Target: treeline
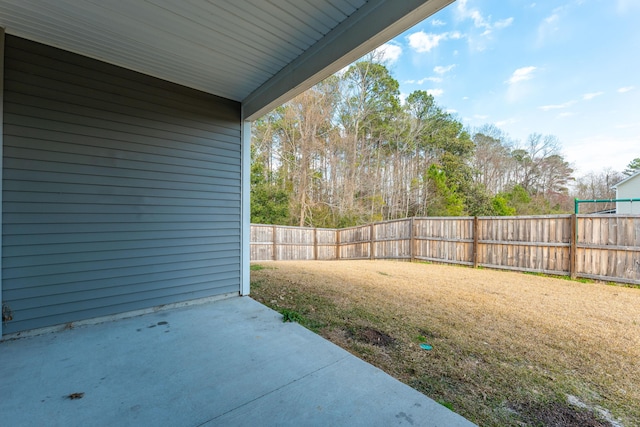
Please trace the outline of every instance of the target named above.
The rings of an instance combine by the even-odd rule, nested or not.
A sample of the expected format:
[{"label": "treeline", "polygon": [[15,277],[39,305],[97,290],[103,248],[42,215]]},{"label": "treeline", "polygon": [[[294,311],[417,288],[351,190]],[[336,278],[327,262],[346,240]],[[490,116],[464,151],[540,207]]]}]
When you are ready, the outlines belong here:
[{"label": "treeline", "polygon": [[573,204],[568,188],[573,171],[560,153],[560,142],[553,136],[532,134],[523,145],[512,141],[497,128],[489,126],[469,132],[455,116],[445,111],[426,91],[414,91],[401,103],[398,83],[384,65],[369,59],[352,64],[345,72],[331,77],[253,123],[251,186],[251,222],[324,227],[342,227],[375,221],[415,216],[502,215],[560,213],[571,211]]},{"label": "treeline", "polygon": [[[615,171],[609,168],[606,168],[599,172],[591,172],[584,176],[577,179],[574,188],[573,194],[577,199],[586,200],[593,200],[616,199],[616,192],[613,186],[639,170],[640,170],[640,159],[636,159],[629,164],[626,170],[622,172]],[[580,213],[611,212],[616,206],[615,202],[606,202],[602,203],[594,203],[584,204],[580,206]],[[629,169],[635,162],[637,164],[636,169]]]}]

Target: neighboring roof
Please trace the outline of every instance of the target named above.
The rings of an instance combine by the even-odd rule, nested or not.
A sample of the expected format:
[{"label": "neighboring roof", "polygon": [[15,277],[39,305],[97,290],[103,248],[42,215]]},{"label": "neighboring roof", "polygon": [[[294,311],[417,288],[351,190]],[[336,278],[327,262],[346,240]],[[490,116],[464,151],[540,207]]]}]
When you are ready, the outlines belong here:
[{"label": "neighboring roof", "polygon": [[636,178],[636,177],[640,176],[640,171],[637,172],[621,181],[611,187],[612,188],[617,189],[617,187],[628,182],[629,181]]},{"label": "neighboring roof", "polygon": [[454,1],[454,0],[275,0],[268,1],[230,0],[150,0],[146,1],[84,0],[0,0],[0,25],[7,33],[60,48],[243,103],[246,119],[254,119],[283,103]]}]

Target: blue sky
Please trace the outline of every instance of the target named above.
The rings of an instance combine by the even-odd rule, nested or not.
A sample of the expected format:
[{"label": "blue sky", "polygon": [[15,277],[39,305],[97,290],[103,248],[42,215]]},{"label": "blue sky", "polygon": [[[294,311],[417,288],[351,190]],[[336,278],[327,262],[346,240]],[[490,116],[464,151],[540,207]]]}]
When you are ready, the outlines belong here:
[{"label": "blue sky", "polygon": [[404,96],[415,90],[425,90],[433,94],[439,105],[453,114],[470,128],[493,123],[516,140],[524,142],[530,133],[552,134],[559,138],[565,159],[572,163],[578,176],[608,168],[620,171],[634,158],[640,157],[640,0],[458,0],[451,5],[381,47],[384,57]]}]

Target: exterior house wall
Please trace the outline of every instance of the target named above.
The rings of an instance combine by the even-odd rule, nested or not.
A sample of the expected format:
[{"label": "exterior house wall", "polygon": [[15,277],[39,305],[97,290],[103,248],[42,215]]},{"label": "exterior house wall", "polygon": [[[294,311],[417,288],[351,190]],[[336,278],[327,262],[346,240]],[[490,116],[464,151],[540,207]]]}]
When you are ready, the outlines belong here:
[{"label": "exterior house wall", "polygon": [[5,50],[3,139],[2,302],[13,312],[13,319],[4,325],[3,334],[206,297],[240,292],[241,265],[241,113],[240,104],[88,58],[8,35]]},{"label": "exterior house wall", "polygon": [[[636,174],[628,178],[616,186],[616,199],[640,199],[640,173],[636,173]],[[640,214],[640,201],[638,202],[616,202],[616,213],[621,214]]]}]

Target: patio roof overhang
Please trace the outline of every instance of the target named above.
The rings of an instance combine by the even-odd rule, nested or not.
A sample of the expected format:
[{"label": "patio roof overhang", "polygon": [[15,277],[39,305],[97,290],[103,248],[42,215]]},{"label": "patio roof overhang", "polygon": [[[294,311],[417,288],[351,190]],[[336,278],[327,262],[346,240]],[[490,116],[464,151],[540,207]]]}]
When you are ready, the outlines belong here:
[{"label": "patio roof overhang", "polygon": [[0,25],[6,33],[49,45],[219,96],[241,102],[245,120],[253,120],[290,99],[454,1],[450,0],[294,0],[252,1],[199,0],[189,1],[156,0],[136,1],[96,0],[59,0],[48,2],[37,0],[0,0]]}]

